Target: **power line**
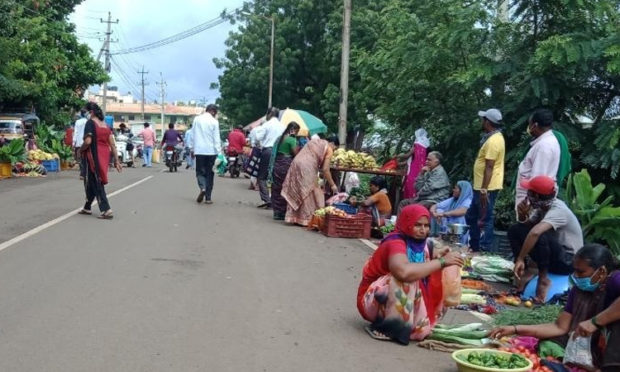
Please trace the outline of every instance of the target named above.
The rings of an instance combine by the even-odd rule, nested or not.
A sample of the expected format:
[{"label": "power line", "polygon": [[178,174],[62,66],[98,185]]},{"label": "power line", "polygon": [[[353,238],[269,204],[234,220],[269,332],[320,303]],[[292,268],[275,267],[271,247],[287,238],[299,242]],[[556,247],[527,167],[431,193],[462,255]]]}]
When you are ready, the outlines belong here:
[{"label": "power line", "polygon": [[206,30],[228,21],[226,19],[220,16],[187,30],[158,41],[143,45],[113,52],[112,55],[126,54],[140,52],[160,47],[189,37],[197,34]]}]

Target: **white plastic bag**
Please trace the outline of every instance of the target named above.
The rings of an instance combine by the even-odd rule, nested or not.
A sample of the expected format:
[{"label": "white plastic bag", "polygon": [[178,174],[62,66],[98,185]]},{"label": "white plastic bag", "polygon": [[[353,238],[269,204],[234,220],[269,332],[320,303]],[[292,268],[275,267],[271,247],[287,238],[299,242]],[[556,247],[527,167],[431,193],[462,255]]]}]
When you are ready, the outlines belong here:
[{"label": "white plastic bag", "polygon": [[346,193],[350,193],[352,188],[359,187],[360,185],[360,181],[357,173],[355,172],[347,172],[346,175],[344,183]]},{"label": "white plastic bag", "polygon": [[594,369],[591,351],[591,336],[585,337],[575,336],[573,331],[571,332],[569,338],[565,351],[563,362],[566,364],[575,366],[589,370],[594,370]]}]

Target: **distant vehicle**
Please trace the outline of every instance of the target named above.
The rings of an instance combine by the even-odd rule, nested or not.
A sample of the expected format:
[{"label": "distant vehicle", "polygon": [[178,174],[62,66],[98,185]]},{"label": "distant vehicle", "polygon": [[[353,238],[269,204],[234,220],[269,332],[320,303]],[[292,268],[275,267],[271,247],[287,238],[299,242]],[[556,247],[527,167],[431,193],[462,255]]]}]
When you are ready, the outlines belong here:
[{"label": "distant vehicle", "polygon": [[8,141],[15,139],[22,138],[25,136],[34,135],[35,129],[40,121],[36,115],[31,113],[0,113],[0,132]]}]

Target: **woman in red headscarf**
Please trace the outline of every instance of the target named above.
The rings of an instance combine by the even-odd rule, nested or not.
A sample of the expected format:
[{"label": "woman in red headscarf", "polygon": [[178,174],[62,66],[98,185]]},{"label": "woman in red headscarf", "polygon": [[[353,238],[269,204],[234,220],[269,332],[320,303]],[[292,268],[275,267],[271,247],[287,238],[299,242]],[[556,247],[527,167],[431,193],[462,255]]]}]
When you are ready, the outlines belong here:
[{"label": "woman in red headscarf", "polygon": [[443,299],[441,277],[441,270],[445,267],[454,265],[463,266],[463,260],[458,252],[450,252],[447,248],[433,250],[431,245],[426,243],[430,228],[430,214],[426,208],[415,203],[404,208],[399,216],[395,231],[384,239],[376,251],[365,264],[357,298],[357,307],[363,318],[372,323],[365,328],[372,338],[393,340],[406,345],[411,340],[421,340],[428,336],[443,311]]}]

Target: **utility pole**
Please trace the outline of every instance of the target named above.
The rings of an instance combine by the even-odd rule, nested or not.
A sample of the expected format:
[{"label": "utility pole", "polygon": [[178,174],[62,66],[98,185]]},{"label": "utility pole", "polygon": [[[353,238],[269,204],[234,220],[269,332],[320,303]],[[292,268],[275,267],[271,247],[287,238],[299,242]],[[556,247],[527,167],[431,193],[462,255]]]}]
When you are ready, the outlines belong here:
[{"label": "utility pole", "polygon": [[349,72],[350,39],[352,2],[351,0],[344,0],[343,28],[342,35],[342,46],[341,69],[340,92],[339,118],[338,129],[340,145],[342,147],[346,147],[347,123],[348,94]]},{"label": "utility pole", "polygon": [[[107,23],[107,30],[105,34],[105,40],[102,48],[99,54],[98,59],[99,60],[102,53],[105,53],[105,59],[104,68],[107,73],[111,72],[110,61],[110,37],[112,33],[111,28],[111,24],[120,22],[117,18],[114,22],[111,19],[111,12],[108,12],[108,17],[107,21],[100,19],[100,23]],[[103,98],[102,109],[104,116],[106,115],[107,97],[107,82],[103,82]]]},{"label": "utility pole", "polygon": [[165,104],[164,100],[165,98],[165,88],[167,84],[166,83],[163,79],[163,75],[160,71],[160,75],[161,81],[157,83],[160,87],[161,101],[161,117],[162,133],[162,137],[165,130],[164,124]]},{"label": "utility pole", "polygon": [[270,18],[271,22],[271,41],[270,64],[270,70],[269,85],[269,89],[268,108],[272,107],[273,80],[274,64],[274,58],[275,36],[275,16],[272,15]]},{"label": "utility pole", "polygon": [[142,119],[144,122],[145,118],[145,85],[147,85],[145,82],[144,75],[149,73],[148,71],[144,71],[144,66],[142,66],[142,70],[136,73],[141,74],[141,83],[140,81],[141,87],[141,95],[142,93],[141,108]]}]

